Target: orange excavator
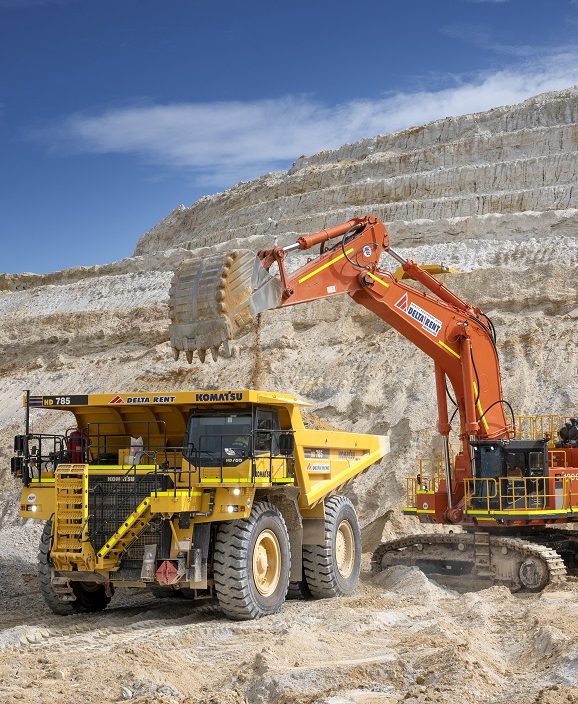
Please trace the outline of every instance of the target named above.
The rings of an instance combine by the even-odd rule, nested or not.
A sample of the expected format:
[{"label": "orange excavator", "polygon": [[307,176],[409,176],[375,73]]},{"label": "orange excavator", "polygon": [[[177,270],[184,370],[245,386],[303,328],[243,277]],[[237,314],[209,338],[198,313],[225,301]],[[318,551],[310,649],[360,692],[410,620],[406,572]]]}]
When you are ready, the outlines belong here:
[{"label": "orange excavator", "polygon": [[[563,435],[554,450],[550,438],[516,439],[514,411],[503,395],[495,331],[492,321],[478,308],[460,298],[424,268],[403,258],[391,248],[387,228],[378,218],[367,215],[298,239],[292,244],[254,253],[242,249],[199,259],[186,259],[177,270],[170,291],[171,343],[176,360],[182,351],[191,363],[195,350],[203,362],[209,349],[214,358],[262,312],[346,294],[394,328],[433,360],[438,412],[438,427],[442,440],[442,460],[439,472],[409,478],[406,514],[415,516],[423,523],[451,526],[451,531],[415,534],[379,545],[371,558],[374,573],[394,564],[418,566],[429,575],[452,586],[504,584],[514,591],[539,591],[552,581],[562,580],[578,566],[578,534],[554,526],[578,521],[578,447]],[[292,252],[307,251],[319,245],[320,253],[289,274],[285,260]],[[458,414],[460,450],[452,457],[449,440],[452,419]],[[390,255],[404,271],[403,278],[379,267],[383,255]],[[449,418],[448,397],[457,406]]]}]

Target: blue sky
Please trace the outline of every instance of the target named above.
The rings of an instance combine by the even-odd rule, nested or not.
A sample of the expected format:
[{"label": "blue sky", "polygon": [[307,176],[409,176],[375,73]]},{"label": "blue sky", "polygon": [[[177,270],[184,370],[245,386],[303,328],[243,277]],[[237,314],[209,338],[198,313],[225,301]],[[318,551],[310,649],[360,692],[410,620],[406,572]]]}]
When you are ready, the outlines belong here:
[{"label": "blue sky", "polygon": [[185,204],[271,170],[288,167],[298,156],[443,117],[513,103],[533,94],[578,83],[578,0],[419,0],[400,2],[381,0],[294,0],[287,2],[244,0],[0,0],[0,272],[32,271],[45,272],[71,266],[109,262],[131,254],[139,236],[181,203]]}]

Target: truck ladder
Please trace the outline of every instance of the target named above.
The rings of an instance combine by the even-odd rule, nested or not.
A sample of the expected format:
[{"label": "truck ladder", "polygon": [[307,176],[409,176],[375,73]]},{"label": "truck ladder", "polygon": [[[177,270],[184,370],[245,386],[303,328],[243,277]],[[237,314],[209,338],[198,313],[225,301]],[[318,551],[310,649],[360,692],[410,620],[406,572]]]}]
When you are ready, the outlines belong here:
[{"label": "truck ladder", "polygon": [[56,510],[54,516],[53,544],[51,551],[52,556],[67,558],[83,556],[84,546],[87,539],[86,535],[88,518],[88,464],[61,464],[56,469],[55,478]]}]

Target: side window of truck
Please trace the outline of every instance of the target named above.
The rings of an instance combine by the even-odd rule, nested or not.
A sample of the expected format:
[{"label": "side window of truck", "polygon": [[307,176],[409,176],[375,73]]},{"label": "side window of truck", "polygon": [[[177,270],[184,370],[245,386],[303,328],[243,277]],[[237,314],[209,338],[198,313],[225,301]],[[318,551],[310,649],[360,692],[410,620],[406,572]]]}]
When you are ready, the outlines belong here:
[{"label": "side window of truck", "polygon": [[273,431],[277,431],[279,428],[278,418],[275,412],[271,410],[267,410],[257,409],[256,415],[255,438],[255,452],[260,453],[266,452],[267,453],[272,452],[273,455],[278,454],[278,433]]}]

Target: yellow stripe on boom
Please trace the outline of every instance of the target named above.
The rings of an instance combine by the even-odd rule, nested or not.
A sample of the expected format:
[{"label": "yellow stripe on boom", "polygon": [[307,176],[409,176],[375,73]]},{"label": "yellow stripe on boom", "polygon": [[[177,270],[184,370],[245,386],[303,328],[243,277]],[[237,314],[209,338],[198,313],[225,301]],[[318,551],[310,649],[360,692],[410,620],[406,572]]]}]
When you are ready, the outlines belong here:
[{"label": "yellow stripe on boom", "polygon": [[354,251],[354,248],[349,248],[343,255],[343,253],[332,259],[327,262],[321,266],[307,274],[297,281],[301,284],[327,268],[338,261],[339,261]]},{"label": "yellow stripe on boom", "polygon": [[458,359],[461,359],[461,355],[458,353],[456,351],[441,340],[438,340],[438,343],[448,352]]},{"label": "yellow stripe on boom", "polygon": [[479,397],[477,385],[475,381],[473,381],[474,394],[478,397],[477,400],[476,406],[481,419],[481,421],[486,431],[489,429],[489,425],[484,415],[483,418],[483,411]]},{"label": "yellow stripe on boom", "polygon": [[373,273],[368,271],[367,273],[370,278],[371,278],[382,285],[387,288],[389,288],[390,284],[378,277],[374,274]]}]

